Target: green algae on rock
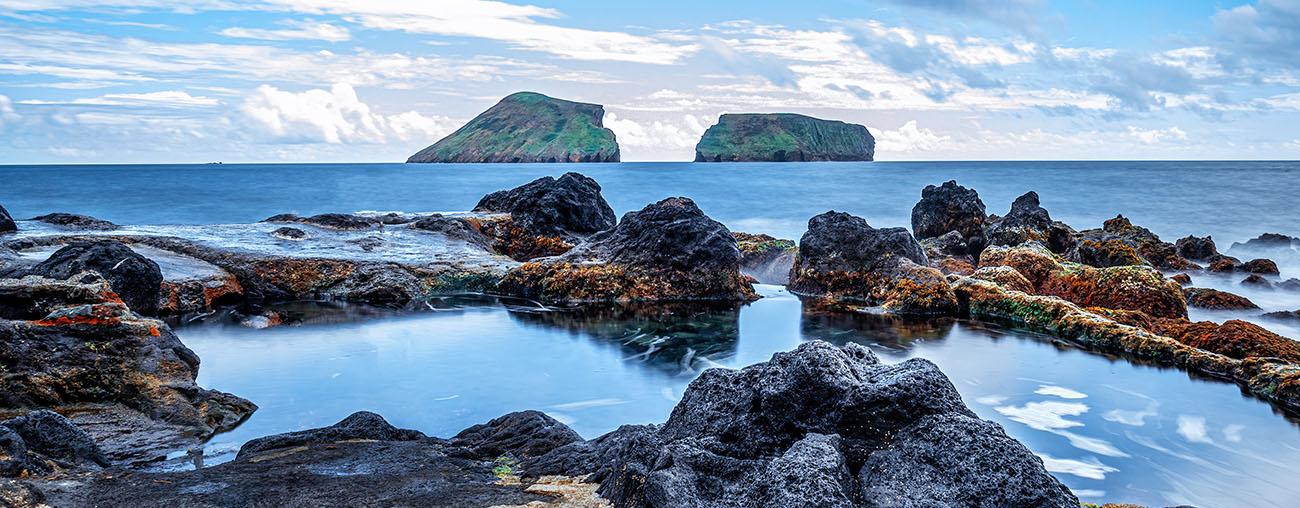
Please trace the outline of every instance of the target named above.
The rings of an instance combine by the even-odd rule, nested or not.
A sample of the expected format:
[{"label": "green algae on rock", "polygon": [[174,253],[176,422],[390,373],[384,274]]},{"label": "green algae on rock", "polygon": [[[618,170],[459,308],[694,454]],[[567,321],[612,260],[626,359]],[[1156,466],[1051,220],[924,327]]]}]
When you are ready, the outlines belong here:
[{"label": "green algae on rock", "polygon": [[519,92],[508,96],[451,134],[410,157],[407,163],[482,163],[617,162],[621,159],[614,132],[603,126],[604,109],[601,105],[567,101],[532,92]]},{"label": "green algae on rock", "polygon": [[776,114],[722,114],[718,123],[707,129],[696,146],[695,162],[746,162],[873,161],[875,140],[865,126],[836,121],[819,119],[798,114],[780,113]]}]

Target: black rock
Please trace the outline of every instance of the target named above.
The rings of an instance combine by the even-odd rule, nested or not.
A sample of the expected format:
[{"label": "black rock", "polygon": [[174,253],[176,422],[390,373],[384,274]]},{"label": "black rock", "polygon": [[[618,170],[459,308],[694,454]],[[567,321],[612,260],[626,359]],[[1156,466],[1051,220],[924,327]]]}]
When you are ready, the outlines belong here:
[{"label": "black rock", "polygon": [[1074,231],[1067,225],[1052,220],[1047,210],[1040,206],[1039,196],[1035,192],[1031,191],[1015,199],[1006,217],[996,218],[990,217],[987,231],[990,245],[1016,246],[1028,241],[1041,241],[1054,252],[1061,253],[1069,250],[1073,245]]},{"label": "black rock", "polygon": [[17,227],[15,222],[5,208],[0,204],[0,233],[4,233],[17,231]]},{"label": "black rock", "polygon": [[617,226],[594,235],[563,256],[569,259],[592,259],[649,271],[663,271],[713,273],[739,273],[741,255],[735,238],[725,226],[704,214],[691,199],[682,197],[665,199],[636,211],[625,214]]},{"label": "black rock", "polygon": [[271,232],[271,235],[277,238],[294,241],[300,241],[309,238],[309,234],[299,228],[287,227],[281,227]]},{"label": "black rock", "polygon": [[896,258],[906,258],[920,265],[928,264],[928,260],[920,243],[904,228],[872,228],[865,219],[841,212],[830,211],[810,218],[807,232],[801,238],[799,246],[799,260],[804,268],[823,272],[869,270],[884,266]]},{"label": "black rock", "polygon": [[33,468],[28,464],[28,454],[25,442],[19,434],[5,426],[0,426],[0,477],[17,477]]},{"label": "black rock", "polygon": [[1161,240],[1158,236],[1146,228],[1132,224],[1130,220],[1118,214],[1115,218],[1104,221],[1102,228],[1086,230],[1078,233],[1076,247],[1069,252],[1067,257],[1073,261],[1097,267],[1148,265],[1164,270],[1178,270],[1199,269],[1198,265],[1178,254],[1176,245]]},{"label": "black rock", "polygon": [[627,426],[592,441],[563,446],[539,458],[523,461],[529,475],[593,473],[601,485],[599,492],[616,506],[981,506],[981,500],[992,500],[988,506],[1078,507],[1078,500],[1043,468],[1042,461],[992,423],[980,420],[963,404],[955,388],[932,363],[918,358],[894,365],[882,365],[867,348],[852,343],[841,348],[813,340],[791,352],[774,354],[771,361],[738,370],[710,369],[692,382],[664,426]]},{"label": "black rock", "polygon": [[111,222],[84,215],[64,213],[53,213],[34,217],[32,220],[71,229],[94,230],[114,230],[119,228],[119,226]]},{"label": "black rock", "polygon": [[913,207],[911,217],[913,231],[918,239],[937,237],[951,231],[957,231],[963,236],[972,254],[977,254],[988,242],[984,231],[987,221],[986,208],[975,190],[962,187],[954,181],[949,181],[939,186],[929,185],[922,190],[922,199]]},{"label": "black rock", "polygon": [[1293,248],[1300,243],[1300,239],[1283,234],[1271,233],[1265,233],[1244,243],[1234,242],[1229,250],[1235,250],[1239,249],[1260,251],[1281,250],[1288,250]]},{"label": "black rock", "polygon": [[1261,275],[1257,274],[1251,274],[1240,282],[1240,284],[1245,285],[1254,286],[1263,289],[1272,289],[1272,283]]},{"label": "black rock", "polygon": [[109,282],[110,286],[132,310],[144,314],[155,314],[158,308],[163,277],[160,268],[157,263],[137,253],[123,243],[112,240],[72,243],[58,250],[46,260],[33,267],[31,273],[62,280],[88,270],[96,272]]},{"label": "black rock", "polygon": [[1263,314],[1262,317],[1276,320],[1293,321],[1300,321],[1300,310],[1294,311],[1276,311]]},{"label": "black rock", "polygon": [[1292,278],[1287,279],[1287,280],[1280,282],[1276,285],[1277,288],[1289,291],[1300,291],[1300,279]]},{"label": "black rock", "polygon": [[1178,254],[1188,259],[1195,260],[1210,260],[1216,258],[1220,255],[1218,251],[1215,243],[1211,236],[1202,237],[1188,236],[1177,240],[1175,245]]},{"label": "black rock", "polygon": [[241,447],[236,458],[238,460],[267,451],[301,446],[309,444],[329,443],[347,440],[406,441],[426,439],[425,435],[417,431],[397,428],[388,423],[382,416],[370,412],[363,411],[354,413],[333,426],[257,438],[246,443]]},{"label": "black rock", "polygon": [[522,459],[542,456],[562,446],[583,441],[580,435],[567,426],[541,412],[530,410],[508,414],[485,423],[470,427],[457,434],[451,441],[451,445],[467,447],[475,456],[484,457],[510,456],[516,459]]},{"label": "black rock", "polygon": [[262,222],[281,223],[295,223],[308,224],[329,229],[348,231],[365,230],[371,227],[380,220],[349,214],[327,213],[306,217],[301,217],[295,214],[279,214],[263,220]]},{"label": "black rock", "polygon": [[492,241],[485,236],[465,219],[445,216],[438,214],[434,214],[419,218],[408,226],[412,229],[440,233],[452,239],[463,241],[472,245],[478,246],[486,250],[492,250]]},{"label": "black rock", "polygon": [[569,172],[557,179],[547,176],[513,189],[494,192],[483,197],[473,209],[477,212],[509,213],[516,224],[532,235],[556,236],[569,240],[576,240],[591,234],[615,227],[617,216],[601,194],[601,188],[595,180],[577,173]]},{"label": "black rock", "polygon": [[381,249],[386,245],[386,241],[381,237],[371,235],[373,236],[368,236],[346,240],[345,243],[350,245],[354,245],[366,252],[371,252],[377,249]]},{"label": "black rock", "polygon": [[68,466],[89,465],[108,466],[108,461],[94,441],[88,434],[62,415],[49,410],[38,410],[0,423],[0,425],[14,432],[22,441],[28,453],[34,453]]}]

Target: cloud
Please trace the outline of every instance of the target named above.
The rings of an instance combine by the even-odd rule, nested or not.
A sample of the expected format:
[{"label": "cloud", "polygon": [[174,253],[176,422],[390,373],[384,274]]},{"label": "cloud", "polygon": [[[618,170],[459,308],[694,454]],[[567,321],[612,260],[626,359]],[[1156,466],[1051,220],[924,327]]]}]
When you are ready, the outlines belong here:
[{"label": "cloud", "polygon": [[620,117],[617,113],[609,112],[604,119],[604,125],[614,131],[621,147],[662,147],[685,148],[694,147],[703,133],[707,128],[701,119],[693,115],[683,115],[681,124],[658,120],[640,122]]},{"label": "cloud", "polygon": [[1186,133],[1177,127],[1170,127],[1166,129],[1143,129],[1133,126],[1128,126],[1127,131],[1128,135],[1139,140],[1142,144],[1158,144],[1167,141],[1185,141],[1189,138]]},{"label": "cloud", "polygon": [[1055,458],[1049,455],[1040,453],[1038,456],[1043,460],[1044,466],[1049,472],[1069,474],[1083,478],[1095,480],[1104,480],[1107,473],[1118,472],[1118,469],[1107,465],[1101,462],[1094,457],[1088,457],[1084,460],[1064,459]]},{"label": "cloud", "polygon": [[294,28],[286,29],[266,29],[235,27],[223,29],[218,33],[227,37],[277,41],[282,40],[319,40],[331,42],[338,42],[350,40],[351,34],[347,28],[326,23],[294,20],[285,20],[280,23]]},{"label": "cloud", "polygon": [[915,119],[907,122],[897,130],[878,131],[873,133],[876,140],[877,153],[904,153],[932,151],[942,147],[952,138],[938,135],[928,128],[919,128]]},{"label": "cloud", "polygon": [[265,131],[274,139],[287,142],[342,144],[347,143],[385,143],[392,139],[428,139],[432,142],[451,131],[454,125],[447,119],[427,117],[414,111],[387,116],[373,112],[369,106],[360,100],[352,86],[340,83],[332,86],[330,90],[313,89],[297,93],[281,90],[273,86],[263,85],[247,98],[239,110],[251,123]]},{"label": "cloud", "polygon": [[6,95],[0,94],[0,128],[3,128],[6,124],[21,120],[21,115],[17,114],[13,106],[11,99]]},{"label": "cloud", "polygon": [[1300,68],[1300,4],[1292,0],[1261,0],[1253,5],[1248,4],[1217,12],[1212,19],[1215,30],[1219,34],[1228,50],[1234,53],[1236,58],[1247,60],[1263,60],[1281,64],[1291,68]]},{"label": "cloud", "polygon": [[193,96],[184,91],[157,91],[159,92],[105,94],[97,97],[87,98],[79,98],[67,101],[25,100],[18,102],[25,105],[75,105],[98,106],[146,106],[169,107],[199,107],[214,106],[220,103],[217,99],[201,96]]},{"label": "cloud", "polygon": [[1033,33],[1039,31],[1039,20],[1047,4],[1046,0],[893,0],[899,4],[906,7],[932,10],[965,19],[976,18],[1022,31]]},{"label": "cloud", "polygon": [[1212,444],[1213,440],[1208,437],[1205,418],[1197,416],[1180,415],[1177,420],[1177,433],[1190,442]]}]

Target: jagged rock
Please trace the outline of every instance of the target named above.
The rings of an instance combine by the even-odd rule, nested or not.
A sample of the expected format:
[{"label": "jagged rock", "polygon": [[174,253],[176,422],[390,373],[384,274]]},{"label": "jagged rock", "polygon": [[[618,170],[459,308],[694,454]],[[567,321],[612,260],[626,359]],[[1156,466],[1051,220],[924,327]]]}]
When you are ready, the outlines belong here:
[{"label": "jagged rock", "polygon": [[17,232],[17,225],[8,212],[1,204],[0,207],[0,233]]},{"label": "jagged rock", "polygon": [[970,253],[969,247],[960,233],[956,231],[950,231],[938,237],[923,239],[920,243],[931,266],[946,274],[954,273],[963,274],[968,274],[974,270],[975,259]]},{"label": "jagged rock", "polygon": [[508,96],[451,134],[408,158],[407,163],[501,163],[618,162],[620,155],[614,132],[603,126],[604,109],[601,105],[566,101],[531,92],[518,92]]},{"label": "jagged rock", "polygon": [[1208,260],[1216,258],[1220,255],[1213,239],[1209,236],[1202,237],[1188,236],[1178,240],[1176,243],[1177,254],[1191,260]]},{"label": "jagged rock", "polygon": [[[954,387],[932,363],[918,358],[894,365],[882,365],[868,349],[853,343],[841,348],[813,340],[791,352],[775,354],[770,361],[740,370],[709,369],[692,383],[664,426],[628,426],[593,441],[564,446],[524,464],[528,474],[592,472],[601,485],[599,492],[616,506],[884,506],[903,498],[919,506],[964,506],[991,499],[995,506],[1077,507],[1078,499],[1044,470],[1039,459],[994,424],[977,419],[962,402]],[[848,472],[859,467],[865,472],[856,478]]]},{"label": "jagged rock", "polygon": [[581,174],[570,172],[557,179],[547,176],[513,189],[494,192],[483,197],[475,207],[474,212],[509,214],[505,220],[477,219],[479,229],[496,241],[497,250],[519,261],[562,254],[575,244],[597,232],[616,226],[617,217],[601,194],[601,188],[596,181]]},{"label": "jagged rock", "polygon": [[[0,476],[20,476],[24,473],[37,474],[52,472],[51,463],[61,468],[72,468],[82,466],[107,466],[108,462],[103,453],[88,434],[62,415],[48,410],[36,410],[21,416],[0,422]],[[7,461],[5,451],[9,452]]]},{"label": "jagged rock", "polygon": [[1244,263],[1237,267],[1237,270],[1255,274],[1276,275],[1280,273],[1277,265],[1273,260],[1259,258],[1261,259],[1253,259]]},{"label": "jagged rock", "polygon": [[552,302],[569,303],[601,301],[752,300],[754,293],[747,280],[740,273],[741,254],[735,239],[726,227],[705,215],[689,198],[669,198],[625,215],[616,227],[593,235],[563,255],[527,263],[510,271],[497,287],[504,294]]},{"label": "jagged rock", "polygon": [[119,226],[111,222],[84,215],[65,213],[52,213],[35,217],[31,220],[37,221],[70,229],[91,230],[114,230],[119,228]]},{"label": "jagged rock", "polygon": [[[130,311],[102,279],[80,275],[67,282],[28,276],[17,283],[34,286],[32,302],[4,305],[9,309],[21,309],[26,315],[9,315],[15,319],[0,319],[0,365],[6,376],[0,377],[0,409],[19,410],[50,408],[78,409],[86,405],[121,405],[182,428],[199,438],[234,427],[256,408],[252,403],[229,394],[203,389],[195,384],[199,358],[183,345],[163,322],[142,317]],[[65,301],[59,303],[57,294],[69,295]],[[36,319],[32,316],[47,309],[48,313]]]},{"label": "jagged rock", "polygon": [[449,442],[453,445],[465,447],[477,456],[486,457],[510,456],[516,459],[525,459],[542,456],[562,446],[583,441],[580,435],[567,426],[541,412],[531,410],[508,414],[485,423],[470,427],[460,432]]},{"label": "jagged rock", "polygon": [[144,314],[157,313],[163,276],[157,263],[139,254],[120,242],[111,240],[101,241],[72,243],[58,250],[46,260],[32,268],[31,273],[55,279],[66,279],[87,270],[97,272],[108,281],[111,287],[131,309]]},{"label": "jagged rock", "polygon": [[1192,283],[1192,279],[1190,275],[1186,273],[1180,273],[1174,275],[1170,277],[1170,279],[1184,286],[1190,285]]},{"label": "jagged rock", "polygon": [[871,161],[874,156],[875,139],[864,126],[788,113],[770,114],[722,114],[717,124],[708,128],[695,147],[695,162],[742,162]]},{"label": "jagged rock", "polygon": [[824,297],[834,301],[880,306],[894,312],[912,314],[948,314],[956,308],[956,302],[942,273],[927,266],[927,258],[920,245],[905,228],[873,228],[864,219],[840,212],[832,211],[810,218],[808,230],[801,238],[797,256],[791,274],[790,291],[803,296]]},{"label": "jagged rock", "polygon": [[1159,269],[1172,270],[1199,269],[1198,265],[1179,255],[1174,245],[1163,241],[1148,229],[1134,225],[1125,217],[1119,215],[1104,222],[1103,228],[1084,231],[1080,233],[1076,247],[1068,254],[1069,260],[1097,267],[1126,266],[1148,264]]},{"label": "jagged rock", "polygon": [[279,214],[263,220],[263,222],[276,223],[293,223],[308,224],[329,229],[345,231],[353,231],[370,229],[378,220],[372,218],[349,214],[331,213],[326,213],[307,217],[301,217],[295,214]]},{"label": "jagged rock", "polygon": [[301,229],[285,226],[287,227],[281,227],[271,232],[271,235],[280,239],[292,241],[301,241],[310,238],[310,235]]},{"label": "jagged rock", "polygon": [[978,269],[971,274],[970,277],[995,283],[1008,290],[1019,291],[1032,294],[1036,290],[1035,286],[1016,269],[1009,266],[987,266]]},{"label": "jagged rock", "polygon": [[1220,273],[1225,273],[1234,271],[1236,268],[1237,262],[1231,258],[1223,258],[1217,259],[1210,264],[1206,269],[1211,272]]},{"label": "jagged rock", "polygon": [[1030,191],[1014,200],[1007,215],[995,220],[990,218],[987,233],[990,245],[1013,246],[1032,241],[1040,242],[1056,253],[1065,253],[1074,247],[1074,230],[1063,223],[1052,220],[1047,210],[1040,206],[1039,197],[1036,192]]},{"label": "jagged rock", "polygon": [[913,232],[918,239],[936,238],[951,231],[959,232],[967,247],[962,254],[977,255],[988,243],[984,230],[988,219],[985,206],[974,189],[970,189],[960,186],[954,181],[948,181],[939,186],[929,185],[923,189],[921,200],[912,208],[911,219]]},{"label": "jagged rock", "polygon": [[1205,288],[1184,288],[1184,293],[1186,297],[1188,306],[1208,309],[1223,310],[1235,310],[1258,309],[1258,305],[1244,297],[1227,292]]},{"label": "jagged rock", "polygon": [[733,232],[742,255],[741,266],[742,273],[755,278],[759,283],[784,285],[788,283],[791,269],[797,252],[797,246],[795,242],[785,239],[778,239],[765,234],[751,234],[739,232]]},{"label": "jagged rock", "polygon": [[48,508],[44,494],[30,482],[0,478],[0,507],[7,508]]}]

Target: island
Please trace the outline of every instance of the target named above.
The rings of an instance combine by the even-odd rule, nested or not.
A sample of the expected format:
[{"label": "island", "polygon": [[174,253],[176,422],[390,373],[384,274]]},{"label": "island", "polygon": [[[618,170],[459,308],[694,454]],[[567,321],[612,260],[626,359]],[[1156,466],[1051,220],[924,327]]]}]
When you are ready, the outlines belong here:
[{"label": "island", "polygon": [[532,92],[518,92],[508,96],[454,132],[410,157],[407,163],[530,163],[581,162],[619,162],[620,155],[614,132],[602,125],[604,110],[602,105],[563,100]]},{"label": "island", "polygon": [[761,114],[722,114],[718,123],[707,129],[696,146],[695,162],[795,162],[818,161],[873,161],[875,140],[865,126],[836,121],[820,119],[793,113]]}]

